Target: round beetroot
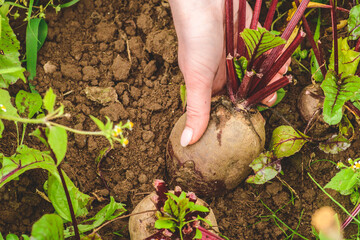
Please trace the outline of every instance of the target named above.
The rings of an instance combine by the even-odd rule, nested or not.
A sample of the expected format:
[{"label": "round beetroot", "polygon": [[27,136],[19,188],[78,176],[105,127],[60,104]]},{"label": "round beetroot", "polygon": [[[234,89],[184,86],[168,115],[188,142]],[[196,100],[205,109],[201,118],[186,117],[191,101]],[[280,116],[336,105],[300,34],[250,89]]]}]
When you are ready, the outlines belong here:
[{"label": "round beetroot", "polygon": [[186,122],[186,113],[179,119],[172,130],[167,147],[167,167],[173,182],[187,191],[192,191],[201,196],[212,196],[221,194],[228,190],[233,189],[247,177],[250,172],[249,164],[260,154],[264,147],[265,141],[265,121],[259,112],[254,110],[247,111],[239,107],[233,108],[231,102],[223,97],[212,103],[213,107],[214,105],[207,129],[201,139],[196,143],[185,148],[180,145],[180,138]]},{"label": "round beetroot", "polygon": [[[154,226],[156,219],[155,213],[156,209],[155,205],[150,199],[157,194],[154,192],[144,198],[135,208],[132,213],[134,214],[139,213],[146,211],[152,210],[155,212],[149,212],[141,214],[134,215],[130,217],[129,222],[129,231],[131,240],[143,240],[148,237],[149,237],[158,231]],[[211,208],[209,214],[204,218],[209,220],[212,226],[216,226],[213,229],[216,231],[218,231],[216,218]],[[208,207],[208,205],[203,200],[198,198],[196,204]]]},{"label": "round beetroot", "polygon": [[309,121],[312,117],[313,118],[315,114],[319,114],[323,106],[323,98],[320,96],[324,96],[320,84],[313,84],[304,88],[300,94],[298,100],[298,108],[302,117],[305,121]]}]

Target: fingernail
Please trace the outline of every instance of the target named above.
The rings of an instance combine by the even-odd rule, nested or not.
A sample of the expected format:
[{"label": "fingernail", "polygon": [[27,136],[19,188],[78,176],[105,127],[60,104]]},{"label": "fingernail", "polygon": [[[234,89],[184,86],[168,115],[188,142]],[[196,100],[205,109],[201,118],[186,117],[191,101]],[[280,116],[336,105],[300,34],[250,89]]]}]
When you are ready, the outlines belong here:
[{"label": "fingernail", "polygon": [[266,102],[271,103],[275,102],[275,101],[277,97],[276,93],[275,95],[274,93],[271,99]]},{"label": "fingernail", "polygon": [[286,66],[285,73],[284,73],[285,75],[288,71],[289,66]]},{"label": "fingernail", "polygon": [[187,127],[185,127],[181,136],[181,138],[180,142],[182,147],[186,147],[190,142],[192,138],[193,134],[193,130],[191,128]]}]

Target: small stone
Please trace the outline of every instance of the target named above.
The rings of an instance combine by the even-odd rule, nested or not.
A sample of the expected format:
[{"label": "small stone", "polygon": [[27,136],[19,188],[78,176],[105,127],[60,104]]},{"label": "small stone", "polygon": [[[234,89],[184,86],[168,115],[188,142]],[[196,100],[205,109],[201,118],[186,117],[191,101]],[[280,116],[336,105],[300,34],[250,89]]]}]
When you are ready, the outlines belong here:
[{"label": "small stone", "polygon": [[86,87],[84,91],[86,95],[87,98],[91,100],[99,103],[103,105],[107,105],[110,103],[114,102],[118,102],[118,96],[115,89],[111,87],[104,88],[98,87]]},{"label": "small stone", "polygon": [[57,66],[52,63],[49,61],[45,63],[43,67],[46,74],[50,74],[55,72],[57,70]]},{"label": "small stone", "polygon": [[153,140],[155,136],[153,132],[149,131],[144,131],[142,134],[142,138],[145,143],[147,143]]}]

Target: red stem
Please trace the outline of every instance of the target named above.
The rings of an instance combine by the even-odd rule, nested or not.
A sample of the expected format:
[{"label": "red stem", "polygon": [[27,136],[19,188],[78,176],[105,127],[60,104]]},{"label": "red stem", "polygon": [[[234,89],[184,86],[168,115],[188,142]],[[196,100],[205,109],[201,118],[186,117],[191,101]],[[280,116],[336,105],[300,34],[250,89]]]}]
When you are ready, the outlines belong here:
[{"label": "red stem", "polygon": [[359,38],[356,45],[355,50],[355,51],[359,52],[360,50],[360,38]]},{"label": "red stem", "polygon": [[246,19],[246,0],[239,0],[239,5],[238,22],[238,26],[237,45],[237,54],[241,55],[239,56],[244,56],[246,51],[244,40],[241,38],[240,33],[245,29]]},{"label": "red stem", "polygon": [[349,101],[348,100],[345,104],[352,113],[358,118],[360,118],[360,110]]},{"label": "red stem", "polygon": [[272,0],[270,7],[268,11],[268,13],[264,24],[264,28],[268,30],[270,30],[272,22],[273,22],[273,18],[275,13],[278,1],[279,0]]},{"label": "red stem", "polygon": [[254,82],[251,89],[250,90],[250,94],[251,96],[254,92],[258,92],[261,89],[265,87],[275,76],[278,72],[291,56],[296,49],[300,44],[303,39],[304,39],[306,35],[301,29],[300,31],[294,40],[289,46],[276,61],[276,62],[272,64],[267,72],[265,72],[263,77],[258,80],[258,82]]},{"label": "red stem", "polygon": [[332,36],[333,36],[334,57],[334,70],[338,76],[339,73],[339,66],[338,51],[338,47],[337,28],[337,21],[336,8],[336,4],[337,6],[336,0],[330,0],[330,3],[332,7],[331,12],[332,26],[333,32]]},{"label": "red stem", "polygon": [[230,99],[234,104],[236,101],[234,93],[236,92],[239,86],[237,77],[235,73],[235,69],[232,56],[228,55],[228,56],[226,59],[227,69],[228,79],[227,86]]},{"label": "red stem", "polygon": [[233,0],[227,0],[225,1],[226,25],[226,55],[227,57],[230,53],[231,56],[234,56],[234,34],[233,15]]},{"label": "red stem", "polygon": [[274,82],[270,84],[258,91],[250,97],[244,102],[244,106],[247,110],[248,109],[257,104],[267,97],[274,93],[281,88],[285,87],[287,85],[292,82],[292,77],[290,74],[289,76],[285,76]]},{"label": "red stem", "polygon": [[[300,4],[296,11],[294,15],[288,24],[281,37],[286,40],[288,40],[292,33],[302,17],[310,0],[303,0]],[[263,65],[263,69],[269,69],[272,64],[273,64],[280,54],[283,49],[284,45],[282,45],[273,49],[266,60],[265,60]]]},{"label": "red stem", "polygon": [[[333,7],[330,5],[320,5],[322,6],[310,7],[307,8],[321,8],[326,9],[330,9]],[[337,10],[348,13],[350,12],[350,10],[339,7],[337,7]]]},{"label": "red stem", "polygon": [[252,18],[250,26],[250,29],[256,29],[259,21],[259,18],[261,10],[262,0],[256,0],[256,1],[254,9]]},{"label": "red stem", "polygon": [[[324,60],[323,56],[318,46],[315,42],[314,37],[312,33],[308,23],[306,19],[305,15],[303,15],[302,18],[303,25],[306,33],[307,34],[307,38],[314,52],[314,54],[318,63],[320,67],[321,72],[324,78],[325,78],[326,72],[327,72],[325,67]],[[299,6],[299,0],[295,0],[296,5]]]},{"label": "red stem", "polygon": [[247,96],[249,90],[250,84],[251,80],[252,82],[252,77],[254,76],[254,72],[252,71],[246,71],[245,75],[239,88],[236,96],[239,97],[241,98],[239,99],[245,99]]}]

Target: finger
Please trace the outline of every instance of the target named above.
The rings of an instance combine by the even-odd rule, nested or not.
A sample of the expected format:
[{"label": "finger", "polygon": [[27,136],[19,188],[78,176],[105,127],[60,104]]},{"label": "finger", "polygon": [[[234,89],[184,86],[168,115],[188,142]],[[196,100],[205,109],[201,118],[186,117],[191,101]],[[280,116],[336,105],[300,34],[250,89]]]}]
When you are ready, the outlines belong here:
[{"label": "finger", "polygon": [[[276,102],[277,98],[277,94],[276,92],[263,99],[261,103],[270,107]],[[278,80],[283,77],[283,75],[278,73],[275,76],[269,83],[270,84]]]},{"label": "finger", "polygon": [[291,61],[291,59],[290,57],[287,61],[282,67],[279,71],[278,73],[282,75],[286,74],[290,65]]},{"label": "finger", "polygon": [[212,80],[200,79],[185,79],[187,88],[187,104],[186,121],[186,125],[183,131],[181,138],[181,146],[185,147],[198,141],[206,130],[209,121],[210,111],[211,98]]}]

